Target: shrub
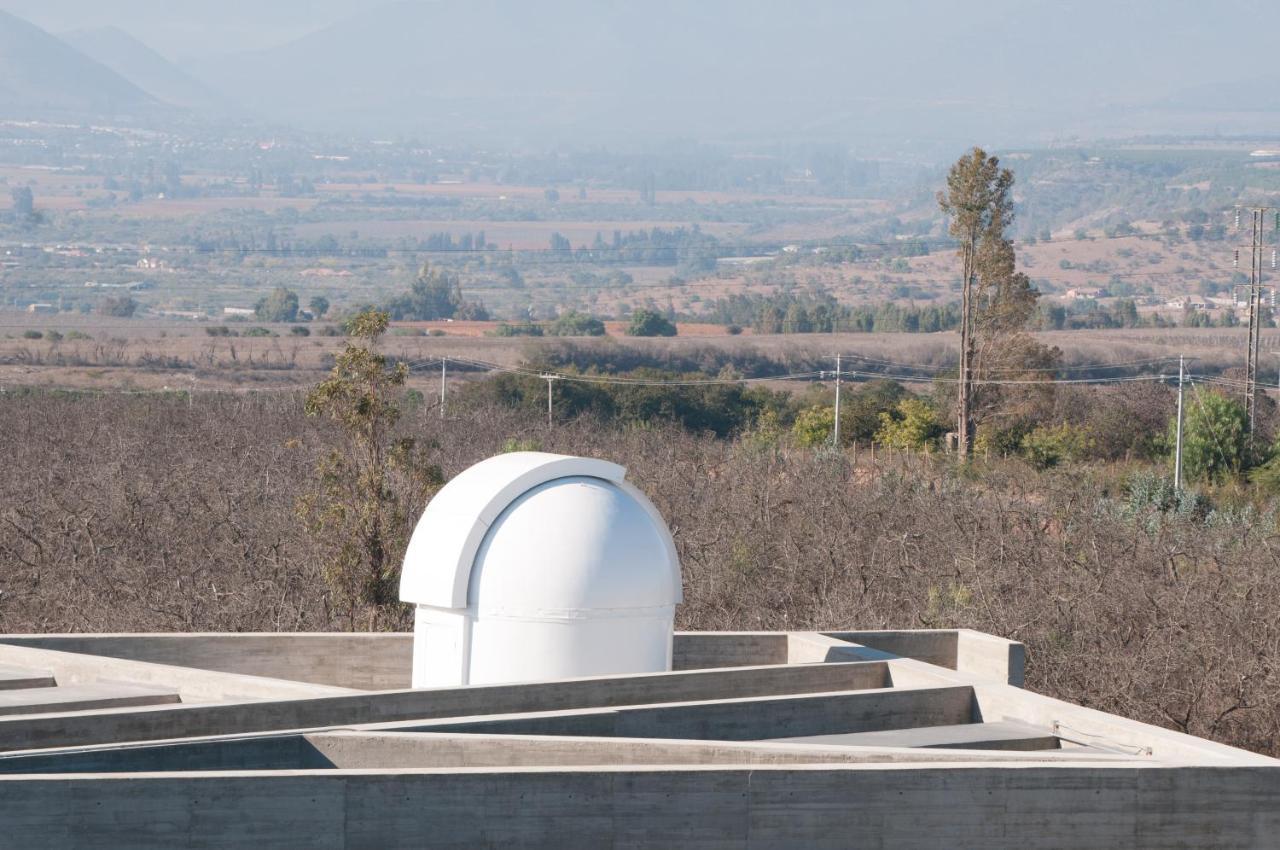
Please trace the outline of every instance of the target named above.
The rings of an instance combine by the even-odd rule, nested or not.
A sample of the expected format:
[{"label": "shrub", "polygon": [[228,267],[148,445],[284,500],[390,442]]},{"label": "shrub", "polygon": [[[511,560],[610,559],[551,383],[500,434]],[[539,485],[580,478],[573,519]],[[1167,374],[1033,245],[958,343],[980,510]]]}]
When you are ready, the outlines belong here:
[{"label": "shrub", "polygon": [[639,337],[673,337],[677,335],[677,329],[675,325],[660,314],[649,310],[638,310],[632,314],[630,322],[626,332],[628,336]]},{"label": "shrub", "polygon": [[540,337],[544,335],[544,328],[540,325],[526,320],[517,324],[500,323],[493,332],[493,336],[504,337],[515,337],[519,336]]},{"label": "shrub", "polygon": [[312,334],[307,327],[298,325],[290,328],[290,334],[299,337],[308,337]]},{"label": "shrub", "polygon": [[[1246,449],[1248,426],[1247,414],[1243,405],[1216,391],[1202,392],[1194,386],[1184,412],[1183,443],[1183,470],[1186,481],[1222,481],[1238,475],[1246,464]],[[1167,441],[1169,446],[1175,445],[1176,421],[1175,417],[1170,421]]]},{"label": "shrub", "polygon": [[30,329],[24,331],[22,335],[24,339],[35,340],[39,340],[45,336],[41,331]]},{"label": "shrub", "polygon": [[1021,441],[1022,456],[1037,469],[1047,469],[1065,463],[1076,462],[1084,458],[1092,446],[1092,439],[1088,433],[1067,423],[1063,423],[1057,426],[1037,426],[1024,436]]},{"label": "shrub", "polygon": [[599,318],[571,310],[557,318],[548,329],[552,336],[604,336],[606,332],[605,324]]},{"label": "shrub", "polygon": [[940,421],[936,410],[924,400],[914,397],[901,399],[894,411],[879,414],[881,425],[874,437],[876,442],[887,447],[918,450],[936,448],[945,433],[945,429]]},{"label": "shrub", "polygon": [[130,318],[134,316],[139,306],[139,302],[128,296],[121,295],[104,298],[98,305],[98,312],[102,315],[120,318]]},{"label": "shrub", "polygon": [[872,440],[881,425],[881,414],[892,412],[907,393],[906,389],[894,380],[873,380],[863,385],[855,392],[848,394],[842,401],[841,422],[842,438],[846,441],[868,442]]},{"label": "shrub", "polygon": [[293,322],[297,320],[299,309],[299,298],[297,293],[284,287],[278,287],[268,295],[258,301],[255,307],[255,315],[258,320],[266,322]]},{"label": "shrub", "polygon": [[823,405],[808,408],[798,414],[792,427],[792,436],[797,446],[808,448],[813,448],[830,444],[834,425],[834,411],[832,407]]}]

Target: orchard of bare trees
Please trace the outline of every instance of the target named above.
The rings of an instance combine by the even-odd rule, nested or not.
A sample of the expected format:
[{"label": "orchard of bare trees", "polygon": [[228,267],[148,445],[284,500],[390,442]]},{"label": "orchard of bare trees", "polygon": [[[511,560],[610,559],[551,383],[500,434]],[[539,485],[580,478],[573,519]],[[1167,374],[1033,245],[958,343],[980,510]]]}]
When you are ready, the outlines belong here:
[{"label": "orchard of bare trees", "polygon": [[[500,450],[531,448],[604,457],[623,463],[672,524],[684,568],[686,595],[678,626],[689,629],[977,628],[1026,642],[1029,649],[1029,687],[1071,700],[1275,755],[1280,737],[1280,613],[1280,544],[1273,511],[1176,495],[1148,467],[1101,463],[1040,471],[1019,460],[977,459],[963,466],[943,456],[880,449],[876,455],[796,447],[788,434],[762,426],[726,440],[666,424],[628,425],[585,415],[549,428],[539,415],[479,401],[441,420],[433,410],[408,411],[395,425],[393,437],[414,436],[446,478]],[[318,630],[350,627],[350,596],[325,581],[332,543],[299,518],[298,505],[316,489],[316,468],[347,439],[332,419],[305,417],[302,396],[204,396],[191,406],[183,396],[35,394],[0,396],[0,627],[4,631]],[[412,480],[395,478],[407,523],[421,510],[427,492]],[[379,628],[405,628],[408,612],[395,602],[384,607]]]}]

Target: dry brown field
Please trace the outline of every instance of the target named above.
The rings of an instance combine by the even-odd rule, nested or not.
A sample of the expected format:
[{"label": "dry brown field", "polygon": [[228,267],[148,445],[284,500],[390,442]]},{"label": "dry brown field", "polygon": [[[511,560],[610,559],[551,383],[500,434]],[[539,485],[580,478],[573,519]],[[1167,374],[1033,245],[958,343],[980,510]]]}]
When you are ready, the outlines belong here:
[{"label": "dry brown field", "polygon": [[[234,324],[241,334],[252,327],[268,327],[274,337],[215,337],[207,335],[205,323],[0,313],[0,386],[37,386],[115,390],[276,390],[301,387],[318,380],[343,342],[341,337],[293,336],[288,325]],[[654,360],[709,349],[750,360],[768,359],[779,364],[780,373],[791,370],[788,364],[824,361],[839,353],[846,355],[845,369],[853,372],[928,375],[955,364],[957,334],[821,334],[729,336],[723,326],[682,322],[677,339],[626,338],[624,322],[607,322],[608,337],[571,340],[584,345],[620,346],[649,353]],[[1041,332],[1038,338],[1061,349],[1063,365],[1082,375],[1091,364],[1116,364],[1150,373],[1176,374],[1178,355],[1186,355],[1190,373],[1219,374],[1244,364],[1245,329],[1174,329]],[[467,359],[509,367],[531,360],[542,348],[562,346],[564,338],[492,337],[497,322],[426,322],[397,324],[382,345],[386,353],[419,366],[412,383],[434,391],[439,358]],[[1263,332],[1261,373],[1265,384],[1280,379],[1280,329]],[[23,339],[23,330],[78,332],[92,337],[86,340]]]}]

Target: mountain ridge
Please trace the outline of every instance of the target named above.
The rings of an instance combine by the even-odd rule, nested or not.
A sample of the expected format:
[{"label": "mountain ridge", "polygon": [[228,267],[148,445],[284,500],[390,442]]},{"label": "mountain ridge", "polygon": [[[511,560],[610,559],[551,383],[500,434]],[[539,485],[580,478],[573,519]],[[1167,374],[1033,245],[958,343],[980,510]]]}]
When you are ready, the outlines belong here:
[{"label": "mountain ridge", "polygon": [[68,31],[59,35],[62,40],[88,57],[112,70],[131,83],[164,103],[185,108],[205,111],[230,109],[230,102],[226,98],[139,39],[119,27],[109,26]]},{"label": "mountain ridge", "polygon": [[0,9],[0,107],[11,114],[38,114],[115,115],[159,110],[164,108],[159,100],[106,66],[90,58],[55,36],[19,17]]}]

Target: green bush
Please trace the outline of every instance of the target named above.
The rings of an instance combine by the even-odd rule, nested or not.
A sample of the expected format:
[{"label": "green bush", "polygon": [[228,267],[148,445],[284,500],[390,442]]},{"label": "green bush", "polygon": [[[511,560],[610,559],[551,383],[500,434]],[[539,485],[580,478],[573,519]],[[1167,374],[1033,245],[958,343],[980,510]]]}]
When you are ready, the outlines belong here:
[{"label": "green bush", "polygon": [[596,317],[570,310],[559,317],[552,323],[548,330],[552,336],[604,336],[606,332],[605,323]]},{"label": "green bush", "polygon": [[259,300],[255,306],[255,315],[258,320],[268,322],[293,322],[297,320],[299,309],[299,298],[297,293],[284,287],[277,287],[270,294]]},{"label": "green bush", "polygon": [[937,411],[924,400],[914,397],[908,397],[901,400],[893,411],[879,414],[881,425],[874,437],[876,442],[887,447],[918,450],[936,448],[945,433],[945,428],[939,419]]},{"label": "green bush", "polygon": [[33,330],[29,329],[24,331],[22,335],[24,339],[35,340],[39,340],[43,338],[44,334],[37,330]]},{"label": "green bush", "polygon": [[834,425],[834,409],[824,405],[811,407],[802,411],[796,416],[792,429],[792,436],[796,444],[801,447],[812,448],[830,444]]},{"label": "green bush", "polygon": [[[1237,476],[1246,466],[1248,422],[1244,405],[1216,391],[1202,392],[1194,386],[1185,406],[1183,434],[1183,469],[1185,481],[1199,481],[1218,482]],[[1169,422],[1167,445],[1175,446],[1176,417]]]},{"label": "green bush", "polygon": [[630,322],[626,332],[628,336],[639,337],[673,337],[677,335],[677,329],[675,325],[660,314],[649,310],[638,310],[632,314]]},{"label": "green bush", "polygon": [[1021,454],[1032,466],[1042,470],[1066,463],[1077,462],[1085,457],[1091,448],[1092,440],[1087,432],[1068,423],[1063,423],[1057,426],[1037,426],[1024,436],[1021,441]]},{"label": "green bush", "polygon": [[545,334],[542,325],[526,320],[516,324],[500,323],[493,332],[494,337],[516,337],[520,336],[535,337],[541,337]]}]

